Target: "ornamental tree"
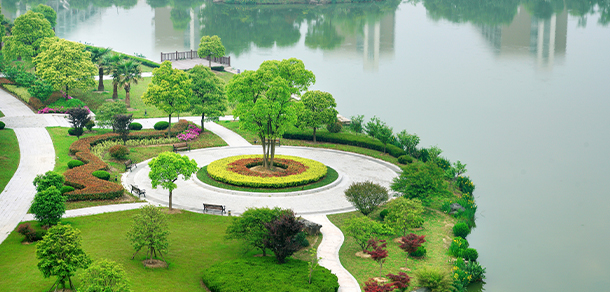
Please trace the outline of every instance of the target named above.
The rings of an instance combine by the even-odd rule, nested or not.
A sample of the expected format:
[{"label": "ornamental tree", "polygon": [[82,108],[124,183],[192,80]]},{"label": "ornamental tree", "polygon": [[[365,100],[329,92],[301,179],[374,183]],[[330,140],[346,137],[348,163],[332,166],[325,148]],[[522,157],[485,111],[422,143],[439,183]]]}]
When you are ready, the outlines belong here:
[{"label": "ornamental tree", "polygon": [[63,175],[57,172],[52,171],[48,171],[43,175],[37,175],[34,180],[33,183],[36,188],[37,192],[40,192],[47,189],[52,186],[59,190],[65,182],[65,179]]},{"label": "ornamental tree", "polygon": [[394,290],[394,289],[392,285],[388,283],[384,284],[381,284],[371,277],[366,283],[365,281],[364,291],[367,292],[390,292]]},{"label": "ornamental tree", "polygon": [[405,130],[402,131],[396,134],[397,142],[401,145],[403,149],[408,155],[415,156],[417,152],[417,146],[420,142],[420,138],[415,134],[410,134]]},{"label": "ornamental tree", "polygon": [[162,211],[160,207],[156,207],[151,205],[142,206],[139,213],[133,217],[133,224],[127,235],[132,244],[133,248],[136,250],[132,257],[133,260],[136,254],[143,248],[147,249],[146,258],[152,259],[157,256],[157,252],[163,259],[163,253],[167,253],[168,245],[169,226],[167,220],[167,215]]},{"label": "ornamental tree", "polygon": [[91,264],[83,273],[81,283],[77,291],[80,292],[97,292],[101,291],[118,292],[129,292],[133,291],[129,287],[125,272],[122,265],[110,260],[102,259]]},{"label": "ornamental tree", "polygon": [[199,48],[198,48],[197,53],[200,58],[209,57],[209,67],[211,67],[211,61],[212,57],[219,58],[224,56],[225,52],[225,48],[222,44],[221,40],[218,36],[214,35],[215,36],[203,36],[200,40]]},{"label": "ornamental tree", "polygon": [[33,8],[32,11],[34,12],[41,13],[44,17],[50,24],[52,28],[56,26],[57,12],[51,7],[43,4],[39,4],[39,5]]},{"label": "ornamental tree", "polygon": [[396,230],[401,230],[405,237],[408,229],[420,227],[423,223],[422,214],[424,210],[420,200],[416,199],[407,199],[403,197],[399,197],[389,202],[387,210],[389,211],[384,220],[386,222]]},{"label": "ornamental tree", "polygon": [[114,120],[114,115],[127,114],[127,108],[124,102],[120,102],[110,101],[106,101],[99,107],[98,107],[95,118],[97,126],[104,128],[109,128],[113,126]]},{"label": "ornamental tree", "polygon": [[271,249],[274,253],[279,264],[285,263],[285,259],[293,254],[300,249],[301,245],[294,239],[297,234],[300,233],[303,228],[303,223],[296,218],[292,210],[284,212],[276,219],[271,222],[263,224],[268,231],[268,237],[263,240],[265,247]]},{"label": "ornamental tree", "polygon": [[44,39],[56,36],[48,20],[46,20],[43,14],[30,11],[26,12],[15,19],[14,24],[11,31],[11,35],[3,37],[4,46],[2,50],[5,60],[10,61],[20,58],[28,61],[39,54],[41,50],[41,45]]},{"label": "ornamental tree", "polygon": [[383,122],[376,117],[373,117],[365,126],[365,130],[368,135],[374,138],[379,140],[384,146],[384,153],[385,155],[386,146],[391,140],[393,136],[393,129]]},{"label": "ornamental tree", "polygon": [[102,92],[105,90],[103,82],[104,70],[106,69],[105,62],[106,57],[112,50],[111,48],[89,47],[85,48],[91,53],[91,61],[97,66],[98,70],[98,91]]},{"label": "ornamental tree", "polygon": [[288,210],[283,210],[278,207],[271,209],[267,207],[261,207],[259,208],[249,208],[238,217],[233,217],[232,223],[227,227],[226,234],[226,239],[236,239],[244,241],[247,247],[256,248],[261,250],[265,257],[267,249],[264,242],[268,237],[268,231],[265,226],[266,223],[269,223],[277,219],[282,213]]},{"label": "ornamental tree", "polygon": [[385,249],[387,245],[386,240],[379,240],[376,238],[371,238],[367,243],[367,248],[364,252],[372,256],[370,257],[377,262],[380,266],[380,278],[382,275],[382,267],[388,255],[388,251]]},{"label": "ornamental tree", "polygon": [[89,110],[85,108],[72,108],[67,111],[69,121],[72,125],[75,130],[75,134],[78,138],[82,135],[84,126],[92,119],[89,115]]},{"label": "ornamental tree", "polygon": [[404,251],[407,253],[406,258],[406,262],[405,266],[406,266],[408,259],[409,254],[416,252],[421,245],[426,242],[425,237],[425,235],[419,236],[413,233],[411,233],[406,236],[403,236],[400,241],[401,241],[401,245],[399,247]]},{"label": "ornamental tree", "polygon": [[197,170],[197,164],[194,159],[190,159],[185,154],[185,156],[172,152],[163,152],[156,157],[152,159],[148,164],[150,168],[149,177],[151,179],[152,187],[156,189],[160,185],[165,189],[169,190],[169,209],[172,210],[172,196],[173,190],[177,188],[176,182],[181,175],[186,182]]},{"label": "ornamental tree", "polygon": [[226,87],[228,97],[230,102],[236,102],[236,107],[232,114],[240,119],[240,128],[255,131],[260,139],[263,150],[263,166],[269,170],[273,169],[273,160],[275,153],[275,140],[282,135],[289,125],[293,124],[296,118],[295,107],[295,102],[290,96],[294,94],[298,96],[315,82],[315,77],[311,71],[305,69],[303,62],[294,58],[280,61],[264,61],[257,71],[246,71],[233,77]]},{"label": "ornamental tree", "polygon": [[406,292],[409,286],[411,279],[407,274],[403,272],[399,272],[397,275],[389,273],[389,274],[385,275],[393,281],[389,284],[394,288],[389,291],[393,291],[395,289],[396,289],[400,292]]},{"label": "ornamental tree", "polygon": [[429,202],[430,198],[450,193],[448,189],[443,170],[433,162],[428,162],[426,163],[412,163],[403,168],[403,172],[399,176],[394,178],[390,186],[391,189],[402,194],[407,198],[416,198],[421,200],[425,203]]},{"label": "ornamental tree", "polygon": [[298,113],[298,125],[302,128],[306,127],[313,128],[313,142],[316,142],[316,130],[323,125],[335,122],[337,118],[336,101],[330,93],[314,90],[316,91],[306,91],[301,100],[304,109]]},{"label": "ornamental tree", "polygon": [[33,60],[36,67],[36,74],[42,79],[51,83],[56,90],[64,90],[67,96],[70,88],[75,88],[87,89],[95,85],[94,77],[97,71],[95,66],[91,61],[91,53],[84,50],[85,46],[82,44],[58,38],[47,38],[42,43],[40,47],[40,53]]},{"label": "ornamental tree", "polygon": [[62,195],[59,189],[52,185],[46,189],[38,191],[35,196],[31,206],[31,210],[36,220],[43,226],[50,226],[58,224],[65,211],[65,202],[66,198]]},{"label": "ornamental tree", "polygon": [[362,214],[366,216],[375,210],[379,205],[388,200],[389,197],[387,188],[369,181],[364,182],[356,182],[351,184],[345,191],[345,195],[348,201],[354,205]]},{"label": "ornamental tree", "polygon": [[356,217],[346,220],[345,225],[345,231],[346,235],[353,237],[358,245],[361,247],[363,252],[365,251],[367,246],[368,240],[375,236],[385,235],[389,235],[394,234],[394,230],[390,227],[386,225],[373,220],[365,216],[360,217]]},{"label": "ornamental tree", "polygon": [[223,80],[218,77],[209,68],[199,65],[197,65],[188,71],[192,81],[192,95],[190,101],[191,108],[190,111],[193,114],[201,114],[201,129],[204,130],[204,120],[214,120],[223,115],[227,109],[227,97],[224,88],[225,85]]},{"label": "ornamental tree", "polygon": [[36,250],[36,257],[40,260],[37,266],[43,274],[44,278],[48,278],[51,276],[57,276],[57,280],[50,289],[60,285],[65,289],[67,280],[71,289],[74,289],[71,278],[75,273],[78,268],[87,268],[90,263],[90,259],[82,249],[80,231],[69,225],[57,225],[50,228],[42,240],[37,243]]},{"label": "ornamental tree", "polygon": [[128,114],[130,115],[115,115],[114,118],[113,123],[113,127],[114,131],[118,133],[121,137],[124,143],[124,145],[126,145],[126,141],[128,136],[130,132],[129,125],[132,123],[133,119],[133,114]]},{"label": "ornamental tree", "polygon": [[138,80],[142,79],[142,70],[139,62],[131,60],[124,60],[118,64],[116,68],[116,74],[118,77],[118,86],[122,86],[125,91],[125,103],[128,108],[130,107],[130,95],[131,83],[137,84]]},{"label": "ornamental tree", "polygon": [[190,107],[189,100],[193,92],[191,88],[192,81],[186,73],[178,69],[172,69],[171,61],[164,61],[159,68],[153,69],[153,75],[152,80],[142,98],[145,104],[154,106],[162,110],[169,115],[168,138],[171,134],[171,117],[173,113],[185,111]]}]

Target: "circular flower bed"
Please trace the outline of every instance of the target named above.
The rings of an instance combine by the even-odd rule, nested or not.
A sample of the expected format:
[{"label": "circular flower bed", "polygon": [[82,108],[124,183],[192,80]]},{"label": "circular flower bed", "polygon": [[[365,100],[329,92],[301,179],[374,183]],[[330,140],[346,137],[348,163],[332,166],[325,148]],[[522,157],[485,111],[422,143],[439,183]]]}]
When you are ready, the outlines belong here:
[{"label": "circular flower bed", "polygon": [[252,168],[262,164],[262,155],[242,155],[240,156],[234,156],[218,160],[211,163],[207,166],[207,173],[215,180],[233,185],[242,186],[266,188],[280,188],[304,185],[319,180],[325,176],[327,172],[327,167],[321,163],[313,160],[292,156],[275,155],[274,164],[279,171],[272,172],[256,171]]}]

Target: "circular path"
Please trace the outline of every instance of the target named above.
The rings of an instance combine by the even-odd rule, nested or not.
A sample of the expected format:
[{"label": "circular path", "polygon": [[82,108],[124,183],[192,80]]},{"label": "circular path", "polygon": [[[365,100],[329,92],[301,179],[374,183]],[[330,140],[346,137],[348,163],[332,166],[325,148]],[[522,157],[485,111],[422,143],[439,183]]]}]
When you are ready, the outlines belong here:
[{"label": "circular path", "polygon": [[[347,152],[318,148],[281,146],[276,148],[276,154],[298,156],[315,160],[323,163],[335,169],[339,174],[338,181],[322,188],[300,192],[284,193],[255,193],[232,191],[213,187],[203,183],[194,176],[186,181],[180,179],[175,183],[179,186],[173,191],[173,207],[201,212],[204,203],[225,205],[234,214],[242,214],[247,208],[256,207],[278,207],[293,210],[297,215],[316,214],[327,214],[345,212],[355,210],[351,203],[346,200],[344,192],[351,183],[369,180],[384,186],[388,188],[392,180],[400,169],[394,165],[374,158]],[[168,191],[160,187],[153,189],[148,174],[151,169],[147,166],[148,161],[144,161],[132,172],[124,173],[122,181],[125,187],[130,190],[129,185],[133,184],[146,189],[146,199],[155,203],[167,205],[169,195]],[[230,156],[248,154],[261,154],[262,146],[238,146],[236,147],[223,147],[202,149],[180,153],[188,156],[196,161],[199,167],[207,165],[213,161]]]}]

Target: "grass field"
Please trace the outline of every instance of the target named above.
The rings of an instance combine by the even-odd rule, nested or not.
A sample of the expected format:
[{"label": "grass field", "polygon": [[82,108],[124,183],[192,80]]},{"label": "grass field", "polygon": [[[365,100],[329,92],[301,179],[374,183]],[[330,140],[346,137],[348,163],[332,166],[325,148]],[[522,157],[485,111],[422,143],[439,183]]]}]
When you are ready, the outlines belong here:
[{"label": "grass field", "polygon": [[18,167],[20,159],[20,153],[18,141],[16,136],[13,130],[5,128],[6,129],[0,130],[0,149],[3,149],[0,152],[0,194],[2,192],[10,180],[13,176]]},{"label": "grass field", "polygon": [[[47,130],[49,133],[53,142],[56,157],[55,162],[55,166],[53,170],[60,173],[64,173],[68,169],[67,164],[69,161],[75,159],[70,155],[69,150],[70,145],[78,139],[74,136],[70,136],[68,133],[68,128],[62,127],[48,127]],[[108,129],[95,129],[91,132],[85,132],[82,137],[87,137],[95,135],[104,134],[112,131]]]},{"label": "grass field", "polygon": [[[407,272],[409,276],[414,277],[414,271],[423,267],[434,267],[448,272],[452,266],[448,261],[447,249],[452,239],[453,234],[451,228],[455,222],[454,218],[441,212],[433,210],[427,209],[423,217],[425,221],[423,226],[423,230],[413,232],[419,235],[426,235],[426,243],[423,243],[427,250],[427,255],[422,259],[409,258],[406,266],[413,271]],[[361,249],[356,243],[354,239],[345,234],[345,240],[339,252],[339,256],[342,264],[357,280],[361,287],[370,278],[379,277],[379,264],[371,259],[365,259],[355,256],[356,252],[361,251]],[[402,271],[399,269],[405,266],[406,253],[399,248],[399,244],[392,241],[397,238],[403,235],[399,233],[395,236],[379,237],[387,241],[387,248],[389,255],[383,267],[383,276],[389,273],[397,274]],[[363,216],[360,212],[356,211],[355,212],[327,215],[331,222],[344,231],[344,221],[355,216]],[[372,217],[377,217],[380,210],[372,214]],[[412,281],[411,289],[414,285],[414,281]]]},{"label": "grass field", "polygon": [[4,117],[4,115],[0,110],[0,117]]}]

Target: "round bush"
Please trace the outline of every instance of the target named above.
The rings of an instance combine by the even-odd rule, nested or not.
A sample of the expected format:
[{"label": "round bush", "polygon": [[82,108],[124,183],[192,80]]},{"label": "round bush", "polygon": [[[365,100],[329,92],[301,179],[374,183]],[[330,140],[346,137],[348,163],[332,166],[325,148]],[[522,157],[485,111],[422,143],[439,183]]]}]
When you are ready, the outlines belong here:
[{"label": "round bush", "polygon": [[165,121],[159,121],[154,125],[154,129],[157,130],[164,130],[168,128],[169,127],[169,123]]},{"label": "round bush", "polygon": [[1,121],[0,122],[0,130],[4,129],[5,127],[5,123]]},{"label": "round bush", "polygon": [[78,160],[72,160],[68,162],[67,165],[69,168],[70,169],[83,165],[85,164],[82,161]]},{"label": "round bush", "polygon": [[69,128],[68,130],[68,134],[74,136],[81,136],[83,132],[83,129],[79,129]]},{"label": "round bush", "polygon": [[384,220],[386,219],[384,218],[388,215],[389,211],[388,209],[385,209],[381,211],[380,214],[379,213],[381,219]]},{"label": "round bush", "polygon": [[459,222],[453,226],[453,231],[454,235],[462,238],[466,238],[466,237],[471,231],[467,223],[463,222]]},{"label": "round bush", "polygon": [[105,180],[109,180],[110,176],[110,175],[107,171],[101,170],[97,170],[92,173],[92,175],[100,179]]},{"label": "round bush", "polygon": [[388,191],[385,187],[370,181],[363,182],[356,182],[351,184],[345,192],[345,196],[349,202],[353,204],[365,216],[371,213],[381,204],[388,200],[389,196]]},{"label": "round bush", "polygon": [[128,156],[130,152],[128,148],[126,146],[122,145],[114,145],[116,146],[112,146],[109,150],[110,155],[115,158],[121,160],[125,159]]},{"label": "round bush", "polygon": [[342,129],[342,124],[339,122],[337,121],[333,123],[327,125],[327,130],[331,133],[339,133]]},{"label": "round bush", "polygon": [[295,236],[294,240],[299,243],[302,247],[308,247],[310,243],[309,242],[306,237],[306,233],[302,231]]},{"label": "round bush", "polygon": [[478,253],[476,249],[472,248],[468,248],[464,250],[463,249],[462,256],[464,260],[476,262],[478,258]]},{"label": "round bush", "polygon": [[135,122],[137,123],[132,123],[129,125],[129,129],[132,130],[141,130],[142,128],[142,124]]},{"label": "round bush", "polygon": [[408,164],[413,162],[413,157],[412,157],[409,155],[403,155],[398,157],[398,162],[402,164]]},{"label": "round bush", "polygon": [[426,255],[427,251],[425,247],[423,246],[419,246],[417,250],[414,252],[409,254],[410,256],[415,257],[424,257]]},{"label": "round bush", "polygon": [[92,120],[91,120],[85,124],[85,128],[86,127],[88,131],[92,131],[90,130],[95,126],[95,122]]},{"label": "round bush", "polygon": [[71,186],[62,186],[60,190],[61,194],[66,194],[64,193],[70,192],[75,190],[75,188]]},{"label": "round bush", "polygon": [[443,157],[438,157],[435,161],[438,166],[445,171],[448,170],[451,166],[451,165],[450,161]]},{"label": "round bush", "polygon": [[469,245],[468,241],[460,237],[454,237],[448,250],[450,255],[454,256],[455,257],[461,257],[462,255],[463,251],[469,247]]}]

